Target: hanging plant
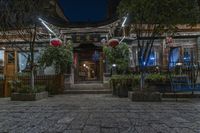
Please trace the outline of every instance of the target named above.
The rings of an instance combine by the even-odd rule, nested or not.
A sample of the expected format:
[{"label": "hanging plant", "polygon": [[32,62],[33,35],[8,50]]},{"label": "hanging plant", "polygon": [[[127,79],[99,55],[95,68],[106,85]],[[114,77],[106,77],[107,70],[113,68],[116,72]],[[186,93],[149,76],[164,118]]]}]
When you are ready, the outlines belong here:
[{"label": "hanging plant", "polygon": [[67,68],[72,64],[72,45],[71,41],[68,41],[66,45],[64,45],[56,46],[56,47],[51,45],[46,48],[43,53],[39,60],[40,66],[42,67],[46,67],[55,66],[55,69],[56,73],[62,73],[66,72]]},{"label": "hanging plant", "polygon": [[110,67],[111,67],[114,63],[117,69],[117,73],[120,74],[125,73],[127,71],[129,63],[129,49],[127,44],[123,43],[120,44],[116,46],[114,47],[116,48],[104,46],[103,50],[106,57],[110,64],[109,63]]}]

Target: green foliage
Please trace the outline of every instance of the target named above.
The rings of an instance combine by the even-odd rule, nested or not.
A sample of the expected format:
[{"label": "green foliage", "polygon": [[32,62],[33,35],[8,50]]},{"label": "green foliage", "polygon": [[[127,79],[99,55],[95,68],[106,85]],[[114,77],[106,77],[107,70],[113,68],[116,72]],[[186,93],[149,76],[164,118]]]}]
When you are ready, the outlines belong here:
[{"label": "green foliage", "polygon": [[9,87],[11,90],[11,92],[18,92],[22,86],[22,82],[19,80],[11,80],[9,81],[8,82]]},{"label": "green foliage", "polygon": [[19,77],[30,77],[31,75],[31,73],[29,72],[19,72],[19,74],[18,72],[16,76]]},{"label": "green foliage", "polygon": [[[49,0],[7,0],[5,1],[0,1],[0,8],[1,6],[0,15],[1,22],[0,25],[0,29],[8,29],[13,28],[15,29],[28,27],[32,26],[36,23],[38,22],[38,17],[43,15],[46,14],[45,16],[47,16],[48,7],[50,6]],[[44,8],[45,7],[47,8]]]},{"label": "green foliage", "polygon": [[128,13],[128,20],[130,28],[130,33],[134,33],[136,36],[138,47],[138,53],[139,67],[141,72],[141,81],[140,88],[143,89],[144,85],[144,78],[145,80],[144,74],[145,68],[147,64],[156,37],[165,36],[173,36],[178,29],[177,26],[179,24],[189,24],[193,25],[198,23],[200,19],[200,11],[198,5],[198,0],[143,0],[121,0],[121,1],[118,7],[118,12],[121,17],[127,15]]},{"label": "green foliage", "polygon": [[123,43],[121,44],[120,44],[114,48],[108,46],[104,46],[103,48],[104,54],[105,54],[107,59],[108,59],[110,67],[113,65],[111,64],[116,64],[117,73],[120,74],[125,72],[126,71],[127,71],[129,63],[129,49],[127,44]]},{"label": "green foliage", "polygon": [[118,87],[124,88],[128,88],[128,90],[132,90],[133,86],[135,85],[134,76],[132,75],[114,75],[116,76],[112,76],[110,80],[110,84],[112,87],[114,89]]},{"label": "green foliage", "polygon": [[7,83],[9,83],[9,86],[12,92],[23,93],[39,93],[45,91],[46,87],[47,86],[41,85],[36,85],[34,89],[35,90],[31,89],[30,85],[25,85],[21,82],[23,81],[17,80],[11,80]]},{"label": "green foliage", "polygon": [[33,91],[30,86],[22,86],[18,91],[18,93],[37,93],[44,92],[46,88],[46,86],[42,86],[36,85]]},{"label": "green foliage", "polygon": [[63,45],[55,47],[53,46],[49,46],[47,47],[42,55],[39,60],[39,63],[41,67],[48,67],[53,65],[54,66],[55,66],[56,73],[64,73],[68,67],[69,66],[72,64],[72,43],[70,42],[69,41],[67,45]]},{"label": "green foliage", "polygon": [[119,87],[119,86],[121,87],[128,88],[128,90],[132,90],[134,88],[139,88],[140,79],[140,75],[115,75],[111,77],[110,81],[110,85],[115,88],[115,87]]},{"label": "green foliage", "polygon": [[169,79],[167,75],[159,74],[150,74],[146,77],[146,81],[150,84],[160,84],[165,83],[169,81]]},{"label": "green foliage", "polygon": [[118,8],[118,13],[122,16],[123,16],[128,13],[131,15],[131,21],[136,24],[164,24],[165,26],[169,25],[180,24],[187,24],[199,22],[199,13],[198,0],[148,0],[122,0]]},{"label": "green foliage", "polygon": [[[155,38],[164,35],[173,36],[176,31],[177,33],[178,29],[177,25],[180,24],[192,24],[190,25],[197,24],[200,20],[200,11],[197,2],[197,0],[165,0],[122,0],[119,5],[118,8],[118,13],[122,16],[126,15],[128,12],[128,21],[130,26],[131,24],[130,32],[136,34],[139,51],[138,50],[139,62],[140,67],[143,67],[143,63],[148,61]],[[146,38],[145,40],[141,38]]]},{"label": "green foliage", "polygon": [[[141,75],[137,74],[133,75],[116,75],[111,77],[110,81],[110,85],[114,91],[118,88],[128,89],[130,91],[140,91],[139,87],[140,85],[140,83]],[[168,75],[162,74],[148,74],[150,75],[146,76],[145,80],[147,84],[144,87],[142,91],[147,92],[159,91],[156,89],[160,89],[162,88],[157,88],[163,85],[166,86],[164,85],[168,86],[170,82],[169,79]]]}]

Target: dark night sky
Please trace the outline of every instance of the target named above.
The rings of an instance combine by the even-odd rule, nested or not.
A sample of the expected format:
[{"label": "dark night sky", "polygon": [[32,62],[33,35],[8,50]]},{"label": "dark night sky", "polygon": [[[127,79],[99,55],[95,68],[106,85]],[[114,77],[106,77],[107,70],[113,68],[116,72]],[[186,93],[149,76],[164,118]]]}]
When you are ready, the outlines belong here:
[{"label": "dark night sky", "polygon": [[101,21],[106,19],[107,7],[107,0],[59,0],[61,7],[62,8],[64,12],[66,17],[72,22],[92,22]]}]

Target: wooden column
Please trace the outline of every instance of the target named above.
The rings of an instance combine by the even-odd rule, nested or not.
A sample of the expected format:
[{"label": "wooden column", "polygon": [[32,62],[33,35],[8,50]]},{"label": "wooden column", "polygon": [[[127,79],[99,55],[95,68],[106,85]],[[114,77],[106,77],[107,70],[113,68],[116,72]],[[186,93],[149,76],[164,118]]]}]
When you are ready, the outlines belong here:
[{"label": "wooden column", "polygon": [[100,80],[103,81],[103,71],[104,73],[103,67],[104,69],[103,64],[103,60],[102,53],[99,60],[100,68]]}]

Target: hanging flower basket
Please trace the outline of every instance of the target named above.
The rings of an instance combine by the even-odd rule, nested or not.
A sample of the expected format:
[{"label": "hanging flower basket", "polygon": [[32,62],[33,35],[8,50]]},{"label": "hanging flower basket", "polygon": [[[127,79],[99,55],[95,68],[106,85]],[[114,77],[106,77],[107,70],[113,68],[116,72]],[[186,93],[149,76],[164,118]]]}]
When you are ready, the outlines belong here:
[{"label": "hanging flower basket", "polygon": [[113,48],[117,46],[118,44],[119,46],[119,40],[117,39],[111,39],[108,41],[108,45],[112,47]]},{"label": "hanging flower basket", "polygon": [[55,46],[53,47],[61,46],[62,45],[62,41],[60,39],[56,38],[55,38],[50,41],[50,45]]}]

